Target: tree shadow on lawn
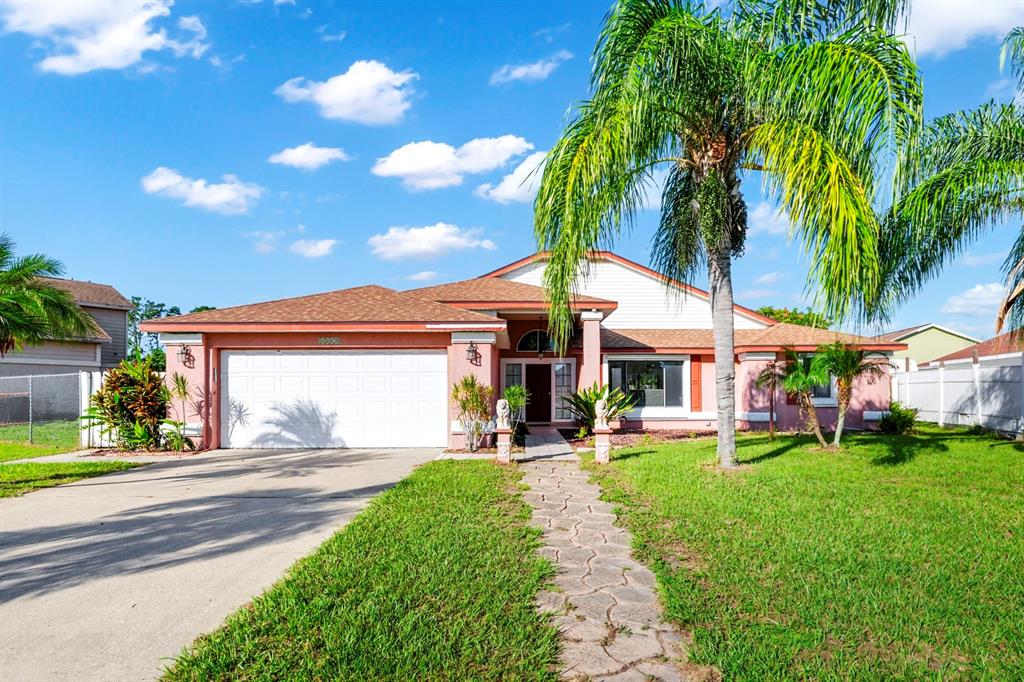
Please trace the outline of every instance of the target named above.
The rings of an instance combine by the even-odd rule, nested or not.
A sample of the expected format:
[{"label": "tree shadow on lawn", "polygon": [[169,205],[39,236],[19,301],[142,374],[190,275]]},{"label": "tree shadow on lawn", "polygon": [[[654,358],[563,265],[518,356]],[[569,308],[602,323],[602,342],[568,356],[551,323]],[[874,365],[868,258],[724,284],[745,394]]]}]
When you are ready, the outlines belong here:
[{"label": "tree shadow on lawn", "polygon": [[945,442],[949,438],[931,436],[875,434],[871,443],[881,449],[880,453],[875,455],[869,460],[871,464],[882,466],[896,466],[910,462],[922,453],[945,453],[950,451],[950,446]]}]

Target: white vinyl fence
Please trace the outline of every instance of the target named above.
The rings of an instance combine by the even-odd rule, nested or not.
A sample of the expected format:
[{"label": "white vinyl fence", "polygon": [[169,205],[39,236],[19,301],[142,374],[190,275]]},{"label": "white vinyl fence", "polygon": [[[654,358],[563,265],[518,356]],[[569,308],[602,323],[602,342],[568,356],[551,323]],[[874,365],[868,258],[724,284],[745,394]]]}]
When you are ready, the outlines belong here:
[{"label": "white vinyl fence", "polygon": [[898,373],[893,376],[893,398],[904,405],[919,410],[919,420],[945,425],[976,425],[1008,433],[1024,433],[1024,352],[1004,355],[949,361],[940,366],[926,366],[913,371]]}]

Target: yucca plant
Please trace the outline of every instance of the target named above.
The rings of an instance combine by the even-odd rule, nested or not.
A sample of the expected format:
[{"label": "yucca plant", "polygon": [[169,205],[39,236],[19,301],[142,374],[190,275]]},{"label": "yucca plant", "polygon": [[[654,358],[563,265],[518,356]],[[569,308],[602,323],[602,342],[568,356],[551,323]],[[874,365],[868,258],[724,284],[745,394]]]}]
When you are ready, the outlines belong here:
[{"label": "yucca plant", "polygon": [[491,401],[494,391],[492,386],[480,383],[475,375],[469,373],[458,382],[454,384],[451,393],[451,399],[457,406],[459,411],[458,420],[466,437],[466,448],[472,452],[478,450],[483,431],[491,416]]},{"label": "yucca plant", "polygon": [[510,411],[510,425],[512,432],[512,439],[518,445],[525,445],[525,408],[529,400],[530,393],[522,384],[514,384],[506,387],[502,395],[503,399],[507,401]]},{"label": "yucca plant", "polygon": [[564,399],[566,408],[572,413],[578,422],[588,435],[592,433],[596,420],[596,405],[599,400],[605,400],[607,409],[607,418],[609,422],[614,421],[634,408],[637,403],[637,398],[624,393],[618,388],[613,389],[606,385],[602,386],[595,382],[591,387],[582,389]]},{"label": "yucca plant", "polygon": [[550,331],[558,347],[564,350],[574,327],[571,298],[590,251],[628,232],[648,201],[647,188],[664,177],[660,223],[652,242],[652,265],[668,277],[688,282],[703,270],[709,277],[716,364],[718,453],[722,467],[735,465],[735,369],[732,261],[743,253],[748,214],[741,189],[741,176],[758,172],[763,189],[790,214],[794,239],[810,257],[812,289],[817,295],[816,307],[835,321],[872,303],[881,273],[878,255],[880,227],[872,201],[893,192],[881,182],[891,176],[891,159],[916,136],[921,123],[922,89],[917,67],[895,29],[907,5],[905,0],[850,2],[843,0],[734,0],[724,11],[700,0],[618,0],[605,21],[594,52],[590,98],[581,104],[546,158],[535,206],[534,230],[539,248],[550,253],[543,280],[550,302]]}]

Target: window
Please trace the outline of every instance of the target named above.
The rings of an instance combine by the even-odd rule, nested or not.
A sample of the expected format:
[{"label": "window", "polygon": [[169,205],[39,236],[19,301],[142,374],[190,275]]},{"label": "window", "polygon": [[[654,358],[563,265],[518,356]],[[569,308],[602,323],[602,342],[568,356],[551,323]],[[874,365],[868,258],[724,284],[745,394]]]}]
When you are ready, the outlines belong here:
[{"label": "window", "polygon": [[505,365],[505,387],[517,385],[521,385],[523,382],[522,374],[523,372],[523,368],[522,364],[510,364]]},{"label": "window", "polygon": [[555,420],[569,420],[573,419],[573,415],[566,407],[564,403],[565,398],[573,393],[572,386],[572,366],[568,363],[556,363],[554,366],[555,378]]},{"label": "window", "polygon": [[631,394],[637,401],[637,407],[682,407],[684,403],[683,361],[641,360],[609,360],[609,383],[612,388],[618,388],[627,394]]},{"label": "window", "polygon": [[522,352],[545,352],[553,352],[554,348],[550,338],[547,332],[543,330],[533,330],[523,335],[520,339],[517,346],[517,351]]},{"label": "window", "polygon": [[[815,385],[812,390],[811,393],[812,398],[822,398],[827,399],[832,398],[832,390],[831,379],[829,383],[821,385]],[[811,364],[813,360],[813,356],[804,356],[803,359],[804,367],[805,371],[809,371]]]}]

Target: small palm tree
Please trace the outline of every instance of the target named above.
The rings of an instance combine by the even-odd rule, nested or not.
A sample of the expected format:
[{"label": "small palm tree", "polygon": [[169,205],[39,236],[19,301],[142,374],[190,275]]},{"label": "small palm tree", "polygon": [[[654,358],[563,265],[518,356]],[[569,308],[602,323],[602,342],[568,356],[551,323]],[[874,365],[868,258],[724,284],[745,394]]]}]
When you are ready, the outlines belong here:
[{"label": "small palm tree", "polygon": [[550,253],[543,280],[550,302],[550,329],[558,347],[564,349],[575,325],[570,302],[590,251],[628,232],[647,201],[647,189],[656,177],[665,179],[661,200],[661,219],[652,243],[652,263],[666,277],[687,281],[702,273],[708,273],[715,350],[718,453],[722,467],[735,466],[735,360],[732,261],[743,253],[748,219],[740,181],[747,173],[759,173],[764,187],[791,215],[795,240],[809,256],[822,311],[836,319],[865,305],[864,296],[875,292],[881,270],[877,248],[881,230],[873,205],[875,198],[893,193],[883,185],[890,161],[917,133],[921,121],[922,90],[917,68],[903,41],[893,34],[906,0],[879,0],[861,3],[832,0],[736,0],[726,13],[698,0],[618,0],[605,21],[594,53],[590,100],[584,101],[546,158],[535,206],[534,231],[539,248]]},{"label": "small palm tree", "polygon": [[813,392],[815,387],[827,384],[830,380],[828,372],[817,357],[810,362],[805,362],[805,358],[791,350],[787,350],[785,363],[786,367],[786,374],[783,382],[783,386],[787,393],[796,396],[801,413],[812,430],[822,448],[827,448],[828,444],[823,435],[813,399]]},{"label": "small palm tree", "polygon": [[95,321],[77,305],[71,295],[42,278],[60,276],[64,270],[60,262],[39,254],[18,257],[14,255],[15,243],[6,233],[0,233],[0,358],[12,350],[56,339],[65,340],[84,338],[99,333]]},{"label": "small palm tree", "polygon": [[776,359],[770,362],[761,370],[756,379],[757,388],[767,389],[769,394],[769,439],[774,441],[776,420],[775,403],[776,393],[783,384],[787,375],[787,362]]},{"label": "small palm tree", "polygon": [[837,342],[819,348],[815,360],[825,372],[835,378],[837,389],[837,421],[832,446],[838,448],[844,428],[845,418],[852,398],[853,386],[856,380],[863,377],[872,381],[885,376],[882,363],[882,356]]}]

